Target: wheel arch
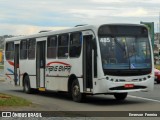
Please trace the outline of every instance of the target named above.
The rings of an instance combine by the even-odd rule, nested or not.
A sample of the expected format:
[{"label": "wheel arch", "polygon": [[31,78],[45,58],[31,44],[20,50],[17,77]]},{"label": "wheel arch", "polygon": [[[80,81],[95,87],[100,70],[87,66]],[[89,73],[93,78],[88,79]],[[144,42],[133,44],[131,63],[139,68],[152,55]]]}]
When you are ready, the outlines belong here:
[{"label": "wheel arch", "polygon": [[77,76],[75,74],[71,74],[69,77],[68,82],[68,92],[71,93],[71,90],[72,84],[75,79],[77,79]]},{"label": "wheel arch", "polygon": [[[24,79],[27,75],[29,77],[27,73],[24,73],[23,75],[22,82],[23,80],[22,84],[24,87]],[[29,80],[29,82],[30,82],[30,81]]]}]

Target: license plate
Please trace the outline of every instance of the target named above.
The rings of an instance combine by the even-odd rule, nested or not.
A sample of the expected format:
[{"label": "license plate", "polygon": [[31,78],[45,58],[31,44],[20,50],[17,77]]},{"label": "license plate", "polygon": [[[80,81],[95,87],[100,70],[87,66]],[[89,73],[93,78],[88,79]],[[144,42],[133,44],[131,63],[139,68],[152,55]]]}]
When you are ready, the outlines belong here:
[{"label": "license plate", "polygon": [[133,88],[134,86],[134,84],[125,84],[124,87],[127,88]]}]

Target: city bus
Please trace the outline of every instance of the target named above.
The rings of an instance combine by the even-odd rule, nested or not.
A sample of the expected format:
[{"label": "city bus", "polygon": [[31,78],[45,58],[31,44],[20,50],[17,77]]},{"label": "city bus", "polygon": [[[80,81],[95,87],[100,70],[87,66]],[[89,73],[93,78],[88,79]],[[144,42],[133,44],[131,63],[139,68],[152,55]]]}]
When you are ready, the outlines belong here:
[{"label": "city bus", "polygon": [[46,91],[67,92],[75,102],[80,102],[84,100],[86,95],[91,95],[104,94],[113,95],[118,100],[124,100],[127,96],[129,92],[146,91],[153,90],[154,84],[154,73],[153,52],[151,44],[151,40],[147,29],[145,26],[137,24],[104,24],[100,25],[90,25],[78,26],[63,30],[42,32],[32,35],[9,38],[5,40],[5,71],[6,81],[17,86],[22,86],[25,93],[31,93],[35,91]]}]

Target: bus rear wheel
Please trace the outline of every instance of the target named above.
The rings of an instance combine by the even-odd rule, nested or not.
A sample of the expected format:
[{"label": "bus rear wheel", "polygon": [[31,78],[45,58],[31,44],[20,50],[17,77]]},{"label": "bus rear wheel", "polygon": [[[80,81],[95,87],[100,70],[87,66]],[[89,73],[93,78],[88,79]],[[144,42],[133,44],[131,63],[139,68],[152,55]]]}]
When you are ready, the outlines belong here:
[{"label": "bus rear wheel", "polygon": [[23,89],[24,92],[30,94],[32,91],[30,86],[29,77],[27,74],[24,78],[24,82]]},{"label": "bus rear wheel", "polygon": [[114,96],[116,99],[117,100],[125,100],[126,96],[127,98],[128,93],[115,93]]},{"label": "bus rear wheel", "polygon": [[78,80],[77,79],[72,82],[71,93],[73,101],[77,102],[81,102],[85,99],[85,95],[84,94],[80,92],[80,88]]}]

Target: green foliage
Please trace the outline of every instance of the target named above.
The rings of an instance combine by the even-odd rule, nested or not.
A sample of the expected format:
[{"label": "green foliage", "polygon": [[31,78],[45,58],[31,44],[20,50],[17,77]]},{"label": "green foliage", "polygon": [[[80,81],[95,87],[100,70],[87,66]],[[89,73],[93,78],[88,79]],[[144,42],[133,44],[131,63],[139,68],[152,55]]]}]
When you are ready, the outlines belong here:
[{"label": "green foliage", "polygon": [[159,70],[160,70],[160,65],[155,65],[155,68]]},{"label": "green foliage", "polygon": [[0,94],[0,106],[27,106],[31,105],[31,102],[28,101],[22,98],[18,97],[5,94],[1,93]]},{"label": "green foliage", "polygon": [[4,65],[0,65],[0,69],[4,69]]}]

